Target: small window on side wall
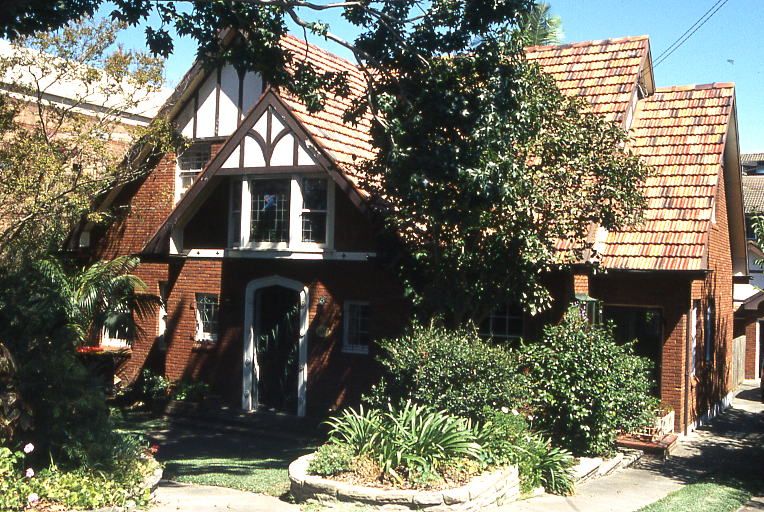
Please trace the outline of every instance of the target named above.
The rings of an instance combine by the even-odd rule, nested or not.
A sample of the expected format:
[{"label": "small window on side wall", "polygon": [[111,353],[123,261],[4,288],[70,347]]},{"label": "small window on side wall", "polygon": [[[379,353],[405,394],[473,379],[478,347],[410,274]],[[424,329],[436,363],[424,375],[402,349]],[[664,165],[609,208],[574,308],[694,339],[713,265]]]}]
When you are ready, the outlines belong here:
[{"label": "small window on side wall", "polygon": [[196,341],[203,342],[215,342],[218,338],[218,321],[219,307],[218,296],[214,294],[196,293]]},{"label": "small window on side wall", "polygon": [[709,299],[706,310],[704,330],[705,338],[705,359],[706,363],[711,363],[713,359],[715,338],[715,308],[713,299]]},{"label": "small window on side wall", "polygon": [[370,307],[367,302],[353,301],[346,301],[344,305],[343,345],[342,350],[347,353],[362,354],[368,354],[370,337],[369,333],[370,317]]}]

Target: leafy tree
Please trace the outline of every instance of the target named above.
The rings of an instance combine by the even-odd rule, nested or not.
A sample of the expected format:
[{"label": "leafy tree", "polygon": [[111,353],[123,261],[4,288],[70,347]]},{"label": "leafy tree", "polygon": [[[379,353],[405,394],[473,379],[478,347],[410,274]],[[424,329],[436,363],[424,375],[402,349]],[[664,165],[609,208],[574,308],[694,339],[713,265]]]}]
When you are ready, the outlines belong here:
[{"label": "leafy tree", "polygon": [[[129,24],[137,24],[154,12],[163,22],[146,30],[150,49],[163,55],[173,50],[169,27],[198,41],[200,54],[210,66],[220,59],[261,72],[268,81],[292,91],[317,110],[326,94],[346,93],[344,76],[319,72],[278,45],[289,20],[305,31],[351,49],[367,80],[367,95],[355,99],[347,118],[352,123],[361,116],[372,116],[377,159],[365,168],[370,179],[366,185],[391,234],[389,253],[423,319],[439,316],[449,326],[481,321],[495,304],[515,300],[536,311],[549,305],[550,296],[538,277],[562,265],[583,260],[589,248],[586,237],[594,225],[616,230],[638,219],[643,203],[639,188],[648,170],[623,148],[626,136],[621,129],[588,112],[582,102],[562,95],[550,78],[524,59],[525,36],[534,24],[551,28],[547,10],[530,0],[508,0],[501,2],[386,0],[379,2],[308,2],[289,0],[194,1],[185,11],[175,3],[117,0],[112,17]],[[360,31],[354,41],[344,41],[323,21],[307,21],[307,13],[321,18],[325,12],[338,12]],[[68,1],[73,16],[87,13],[101,3]],[[13,21],[7,26],[21,33],[29,28]],[[28,0],[24,13],[36,12],[38,5]],[[226,29],[242,35],[229,42]],[[45,12],[54,25],[57,13]]]},{"label": "leafy tree", "polygon": [[498,304],[516,300],[532,311],[547,308],[551,297],[538,277],[565,264],[582,261],[589,246],[585,241],[594,224],[613,231],[638,219],[644,202],[639,186],[648,173],[637,157],[622,149],[627,138],[622,129],[592,113],[581,100],[563,95],[549,76],[524,59],[520,39],[502,30],[484,36],[472,51],[409,68],[407,76],[385,82],[385,93],[380,112],[388,126],[374,133],[381,156],[371,165],[369,186],[374,189],[389,226],[404,255],[397,266],[424,318],[442,317],[446,325],[457,326],[472,320],[477,324]]},{"label": "leafy tree", "polygon": [[536,2],[531,10],[523,16],[520,25],[521,38],[525,46],[547,45],[557,44],[561,42],[563,37],[562,26],[562,21],[560,17],[551,15],[551,8],[549,4],[544,2]]},{"label": "leafy tree", "polygon": [[42,274],[47,277],[54,289],[58,290],[66,311],[69,329],[82,341],[95,341],[104,328],[121,333],[129,341],[135,340],[137,327],[134,317],[144,318],[152,314],[159,303],[159,298],[146,292],[147,286],[140,278],[130,273],[139,265],[139,258],[123,256],[110,260],[102,260],[75,272],[68,271],[58,260],[50,259],[41,261],[38,265]]},{"label": "leafy tree", "polygon": [[[123,114],[134,109],[159,89],[162,82],[162,61],[144,53],[112,48],[122,24],[111,22],[84,22],[67,25],[55,33],[34,35],[16,40],[17,46],[0,60],[0,76],[13,90],[0,98],[0,194],[0,260],[7,262],[33,258],[52,248],[56,248],[76,220],[91,207],[92,200],[116,184],[127,182],[146,171],[146,151],[125,155],[128,148],[139,141],[152,141],[150,147],[156,150],[168,149],[172,138],[165,122],[155,122],[149,127],[130,126],[123,123]],[[67,87],[68,100],[51,102],[51,94],[57,95],[56,87]]]}]

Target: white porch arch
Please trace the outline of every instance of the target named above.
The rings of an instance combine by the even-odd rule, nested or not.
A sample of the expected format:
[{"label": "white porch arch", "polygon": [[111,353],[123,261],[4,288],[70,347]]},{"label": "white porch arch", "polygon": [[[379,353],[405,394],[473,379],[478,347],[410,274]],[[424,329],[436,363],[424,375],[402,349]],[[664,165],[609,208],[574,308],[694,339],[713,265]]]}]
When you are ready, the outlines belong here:
[{"label": "white porch arch", "polygon": [[298,369],[297,394],[298,398],[297,415],[302,417],[306,414],[307,374],[307,337],[309,322],[309,288],[299,281],[276,275],[252,280],[247,284],[245,294],[243,361],[242,407],[246,411],[256,410],[258,402],[258,386],[260,371],[256,358],[255,329],[256,324],[255,311],[255,303],[258,290],[274,286],[279,286],[298,292],[300,305],[300,320],[298,350]]}]

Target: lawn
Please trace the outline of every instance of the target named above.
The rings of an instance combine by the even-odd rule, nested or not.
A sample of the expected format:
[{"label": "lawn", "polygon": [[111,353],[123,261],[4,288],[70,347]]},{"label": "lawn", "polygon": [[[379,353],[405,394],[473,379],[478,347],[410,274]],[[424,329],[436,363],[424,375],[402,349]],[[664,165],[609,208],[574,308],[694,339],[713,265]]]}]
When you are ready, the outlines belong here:
[{"label": "lawn", "polygon": [[165,467],[164,478],[179,482],[226,487],[276,496],[284,495],[289,490],[288,466],[291,461],[315,448],[314,443],[303,440],[272,436],[258,432],[251,433],[238,429],[213,428],[196,426],[187,421],[179,422],[164,418],[155,418],[140,412],[124,413],[120,423],[120,429],[146,434],[152,442],[160,446],[156,457]]},{"label": "lawn", "polygon": [[727,512],[735,511],[750,499],[752,495],[742,485],[714,483],[697,483],[689,484],[646,507],[642,508],[639,512],[675,512],[689,510],[701,510],[705,512]]}]

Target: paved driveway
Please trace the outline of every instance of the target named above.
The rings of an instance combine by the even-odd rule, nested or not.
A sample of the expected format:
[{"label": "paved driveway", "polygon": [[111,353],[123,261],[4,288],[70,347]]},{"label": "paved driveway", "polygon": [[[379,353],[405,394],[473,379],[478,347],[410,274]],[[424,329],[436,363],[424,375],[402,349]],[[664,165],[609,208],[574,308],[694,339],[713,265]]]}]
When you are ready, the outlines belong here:
[{"label": "paved driveway", "polygon": [[219,487],[176,483],[168,481],[161,481],[156,493],[155,505],[151,508],[151,512],[201,512],[216,511],[239,512],[297,512],[301,510],[298,506],[287,503],[275,497]]},{"label": "paved driveway", "polygon": [[667,462],[641,461],[633,467],[603,478],[583,484],[572,498],[546,495],[507,505],[505,511],[540,512],[544,511],[575,512],[584,511],[589,512],[634,511],[658,500],[687,483],[714,477],[748,479],[761,477],[764,466],[764,405],[761,401],[757,381],[747,381],[740,388],[733,402],[733,406],[709,425],[698,430],[681,441],[678,449]]}]

